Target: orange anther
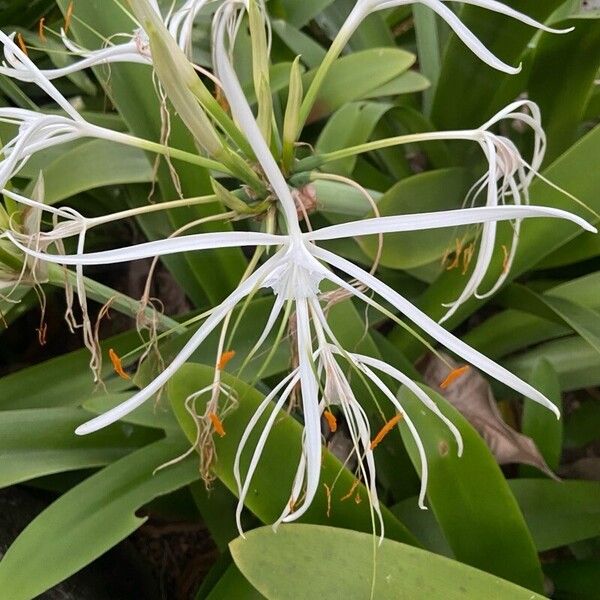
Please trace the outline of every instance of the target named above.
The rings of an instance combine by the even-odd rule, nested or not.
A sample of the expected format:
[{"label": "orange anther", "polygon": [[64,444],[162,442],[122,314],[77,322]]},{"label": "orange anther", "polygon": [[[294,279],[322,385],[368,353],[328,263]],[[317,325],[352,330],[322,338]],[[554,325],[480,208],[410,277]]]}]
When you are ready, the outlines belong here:
[{"label": "orange anther", "polygon": [[323,415],[326,420],[329,427],[331,433],[335,433],[337,430],[337,420],[335,416],[331,411],[327,410],[325,410],[323,414]]},{"label": "orange anther", "polygon": [[46,38],[44,29],[45,27],[45,17],[42,17],[39,22],[38,29],[38,36],[42,43],[46,43]]},{"label": "orange anther", "polygon": [[220,437],[224,437],[226,434],[222,422],[216,413],[211,413],[208,415],[215,431]]},{"label": "orange anther", "polygon": [[124,370],[121,359],[120,358],[115,351],[111,348],[109,351],[109,357],[112,363],[114,370],[118,376],[125,380],[130,380],[131,378],[129,374]]},{"label": "orange anther", "polygon": [[236,353],[235,351],[231,350],[223,353],[220,357],[217,364],[217,369],[220,370],[224,370],[228,363],[235,357]]},{"label": "orange anther", "polygon": [[74,10],[74,3],[72,0],[67,7],[65,14],[64,24],[63,29],[65,33],[67,33],[71,24],[73,14]]},{"label": "orange anther", "polygon": [[17,33],[17,42],[20,48],[23,52],[24,54],[28,55],[28,51],[26,46],[25,41],[21,33]]},{"label": "orange anther", "polygon": [[377,446],[378,446],[388,433],[402,420],[403,416],[401,413],[398,413],[384,425],[371,442],[370,447],[371,451]]},{"label": "orange anther", "polygon": [[359,480],[355,479],[348,493],[339,500],[344,501],[350,498],[354,493],[359,484]]},{"label": "orange anther", "polygon": [[440,383],[439,387],[443,390],[447,389],[451,384],[471,369],[468,365],[466,365],[461,367],[457,368],[450,372],[450,374]]}]

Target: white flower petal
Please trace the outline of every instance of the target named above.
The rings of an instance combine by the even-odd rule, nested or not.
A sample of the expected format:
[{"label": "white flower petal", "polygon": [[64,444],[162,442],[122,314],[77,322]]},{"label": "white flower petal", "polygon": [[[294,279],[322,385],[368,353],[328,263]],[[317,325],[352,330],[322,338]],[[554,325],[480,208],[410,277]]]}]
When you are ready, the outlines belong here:
[{"label": "white flower petal", "polygon": [[326,227],[304,234],[304,238],[311,241],[321,241],[384,233],[395,233],[425,230],[483,223],[538,217],[560,218],[571,221],[589,232],[597,233],[596,228],[580,217],[564,210],[541,206],[487,206],[482,207],[383,217],[367,219]]},{"label": "white flower petal", "polygon": [[351,262],[328,251],[321,248],[314,248],[313,255],[361,282],[394,306],[403,314],[425,332],[447,348],[482,371],[521,394],[535,401],[551,410],[559,419],[560,413],[554,404],[534,388],[462,341],[449,332],[393,289]]},{"label": "white flower petal", "polygon": [[54,255],[42,252],[38,252],[23,245],[12,235],[8,234],[9,239],[26,254],[48,262],[64,265],[91,265],[114,264],[158,256],[164,256],[181,252],[247,246],[265,246],[282,245],[287,242],[287,237],[256,232],[216,232],[212,233],[197,234],[160,240],[112,250],[71,255]]}]

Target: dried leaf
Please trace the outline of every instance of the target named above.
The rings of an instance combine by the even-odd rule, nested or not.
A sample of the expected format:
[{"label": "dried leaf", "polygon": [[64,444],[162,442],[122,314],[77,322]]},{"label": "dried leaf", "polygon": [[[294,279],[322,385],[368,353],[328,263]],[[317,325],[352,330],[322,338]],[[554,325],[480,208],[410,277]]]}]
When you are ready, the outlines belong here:
[{"label": "dried leaf", "polygon": [[546,463],[533,440],[510,427],[502,418],[490,386],[486,379],[474,368],[467,370],[444,389],[440,388],[441,383],[447,380],[449,373],[460,368],[449,356],[443,355],[447,363],[434,356],[429,357],[423,367],[423,377],[425,382],[449,401],[455,408],[461,412],[479,433],[485,441],[499,464],[519,463],[534,466],[553,479],[558,479]]}]

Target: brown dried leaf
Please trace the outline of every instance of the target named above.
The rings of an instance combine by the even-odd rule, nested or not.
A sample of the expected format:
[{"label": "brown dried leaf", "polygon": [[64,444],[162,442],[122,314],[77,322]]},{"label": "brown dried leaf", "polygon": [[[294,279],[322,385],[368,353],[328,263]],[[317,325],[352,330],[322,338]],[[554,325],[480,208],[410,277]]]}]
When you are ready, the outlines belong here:
[{"label": "brown dried leaf", "polygon": [[486,379],[475,369],[471,368],[455,380],[443,390],[440,385],[449,375],[449,364],[452,370],[460,367],[450,356],[442,355],[448,364],[433,355],[427,358],[422,370],[425,383],[444,397],[458,410],[462,413],[484,439],[499,464],[519,463],[534,466],[553,479],[558,479],[546,463],[533,440],[510,427],[502,418],[490,386]]}]

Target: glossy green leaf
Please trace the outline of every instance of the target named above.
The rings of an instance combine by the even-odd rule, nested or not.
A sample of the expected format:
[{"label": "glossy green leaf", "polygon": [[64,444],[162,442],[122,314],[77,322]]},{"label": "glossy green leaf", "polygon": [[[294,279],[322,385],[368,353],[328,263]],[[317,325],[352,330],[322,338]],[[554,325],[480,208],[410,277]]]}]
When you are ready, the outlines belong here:
[{"label": "glossy green leaf", "polygon": [[88,414],[81,409],[38,409],[7,411],[0,411],[0,488],[46,475],[68,471],[102,466],[111,463],[152,440],[154,436],[125,424],[118,424],[106,429],[94,436],[82,437],[75,435],[75,428],[88,419]]},{"label": "glossy green leaf", "polygon": [[[393,105],[371,102],[356,102],[346,104],[332,115],[325,125],[317,141],[315,148],[316,153],[325,153],[364,143],[369,139],[379,121]],[[351,157],[327,164],[324,169],[328,172],[345,176],[350,176],[356,163],[357,157]]]},{"label": "glossy green leaf", "polygon": [[[596,482],[578,481],[557,481],[536,479],[513,479],[508,481],[509,486],[520,507],[538,551],[543,552],[578,542],[598,535],[600,530],[599,507],[600,484]],[[433,513],[416,508],[416,498],[408,498],[391,509],[416,533],[428,549],[452,557],[452,552]]]},{"label": "glossy green leaf", "polygon": [[[75,406],[88,399],[97,391],[89,366],[90,355],[88,349],[80,349],[26,368],[6,376],[0,379],[0,410],[6,410],[30,408],[46,408]],[[101,345],[105,359],[102,372],[105,378],[106,389],[110,392],[116,392],[130,387],[131,383],[118,378],[113,374],[113,370],[107,355],[109,348],[113,348],[121,356],[138,345],[139,339],[137,332],[128,332],[104,341]],[[44,381],[46,385],[40,386],[39,381]]]},{"label": "glossy green leaf", "polygon": [[522,510],[535,541],[537,549],[541,552],[600,535],[600,483],[584,481],[565,481],[561,482],[538,479],[518,479],[510,481],[510,487]]},{"label": "glossy green leaf", "polygon": [[[409,69],[415,61],[415,55],[398,48],[373,48],[368,50],[352,53],[337,60],[332,66],[322,86],[309,120],[315,121],[328,115],[336,110],[346,103],[363,98],[371,92],[394,79]],[[303,82],[306,90],[315,74],[314,69],[306,74]],[[368,73],[369,77],[356,78],[356,72]]]},{"label": "glossy green leaf", "polygon": [[5,597],[14,600],[30,600],[74,573],[118,543],[142,525],[146,519],[136,516],[135,512],[142,506],[158,496],[166,494],[189,483],[198,477],[194,460],[188,460],[154,474],[155,469],[183,452],[186,445],[183,441],[163,440],[139,450],[105,468],[64,494],[30,523],[6,552],[0,564],[0,588]]},{"label": "glossy green leaf", "polygon": [[[101,140],[88,141],[62,153],[43,169],[45,193],[45,202],[50,205],[59,202],[84,191],[111,185],[130,183],[143,183],[151,181],[153,176],[152,167],[147,157],[142,151]],[[69,177],[64,176],[68,171]]]},{"label": "glossy green leaf", "polygon": [[320,526],[295,524],[282,527],[276,532],[267,527],[248,532],[246,539],[239,538],[229,546],[236,564],[253,585],[269,600],[300,600],[318,598],[366,598],[388,599],[425,597],[432,600],[456,600],[464,598],[493,598],[497,600],[541,600],[542,596],[476,569],[427,552],[386,539],[379,546],[375,537],[363,533]]},{"label": "glossy green leaf", "polygon": [[[253,479],[251,490],[246,499],[246,506],[265,523],[272,523],[277,520],[289,499],[292,483],[296,472],[301,444],[302,426],[287,413],[282,411],[274,426]],[[343,468],[340,462],[327,451],[323,459],[321,481],[331,487],[336,479],[335,487],[331,493],[331,508],[327,517],[328,493],[323,484],[304,518],[311,522],[328,523],[364,531],[372,531],[371,518],[365,488],[360,485],[356,490],[362,500],[361,504],[341,499],[351,488],[355,480],[352,474]],[[226,435],[222,438],[215,436],[214,442],[218,459],[214,466],[215,475],[234,493],[238,493],[233,473],[233,464],[239,441],[248,423],[264,397],[261,393],[223,372],[223,381],[238,393],[239,405],[224,421]],[[181,368],[169,385],[168,392],[175,413],[188,439],[194,441],[196,434],[194,423],[184,406],[185,400],[192,394],[213,382],[214,369],[206,366],[188,364]],[[410,533],[384,508],[384,518],[386,525],[386,533],[389,537],[411,543],[416,543]],[[202,415],[207,399],[206,395],[197,401],[196,410]],[[257,432],[261,431],[268,417],[264,413],[257,425]],[[252,449],[257,439],[257,434],[250,437],[247,448]],[[250,450],[246,451],[242,460],[242,470],[247,463]],[[290,457],[290,460],[281,460],[282,456]]]},{"label": "glossy green leaf", "polygon": [[[452,129],[469,128],[478,125],[518,95],[525,81],[519,76],[512,76],[492,69],[469,50],[457,36],[452,34],[445,51],[437,91],[434,102],[432,116],[433,120],[440,129]],[[496,55],[509,64],[517,66],[529,43],[536,33],[535,29],[508,17],[474,6],[466,5],[460,11],[461,21]],[[507,0],[506,4],[536,19],[544,21],[564,0],[546,0],[542,3],[529,0]]]},{"label": "glossy green leaf", "polygon": [[573,19],[554,24],[557,28],[567,28],[574,26],[575,30],[567,35],[543,34],[537,45],[528,85],[529,97],[540,106],[543,117],[543,122],[548,138],[548,146],[546,160],[553,160],[568,148],[577,138],[579,125],[583,119],[585,109],[593,88],[600,64],[600,24],[594,19]]},{"label": "glossy green leaf", "polygon": [[[549,410],[535,402],[525,399],[521,425],[521,433],[533,439],[547,464],[554,472],[558,468],[562,452],[563,426],[563,420],[558,420]],[[547,360],[542,359],[535,364],[528,381],[533,387],[542,393],[562,412],[562,402],[560,384],[556,371]],[[521,466],[522,473],[531,476],[539,476],[539,471],[527,466]]]},{"label": "glossy green leaf", "polygon": [[[458,458],[454,438],[444,424],[423,407],[419,400],[405,388],[401,388],[399,399],[413,421],[421,437],[427,455],[429,472],[428,497],[430,506],[458,560],[538,591],[542,586],[542,577],[540,565],[532,539],[518,506],[501,471],[485,443],[468,422],[437,393],[427,390],[445,415],[451,419],[461,432],[464,442],[464,455]],[[419,459],[415,445],[405,425],[401,425],[402,435],[415,467],[419,468]]]},{"label": "glossy green leaf", "polygon": [[549,361],[559,377],[561,389],[565,392],[600,385],[600,357],[596,350],[578,336],[571,336],[548,342],[506,360],[504,366],[521,377],[527,377],[539,359],[544,358]]},{"label": "glossy green leaf", "polygon": [[257,591],[244,577],[240,572],[236,565],[232,564],[225,572],[219,581],[206,596],[197,596],[195,600],[228,600],[232,599],[239,600],[261,600],[265,597]]},{"label": "glossy green leaf", "polygon": [[[378,202],[378,211],[383,216],[452,209],[459,207],[469,186],[468,173],[462,169],[444,169],[415,175],[401,181],[386,192]],[[454,247],[457,231],[452,229],[438,229],[425,232],[411,232],[385,235],[381,262],[382,266],[397,269],[408,269],[428,264],[436,260],[440,260],[446,251]],[[361,249],[372,259],[377,255],[378,242],[375,236],[357,238]]]}]

